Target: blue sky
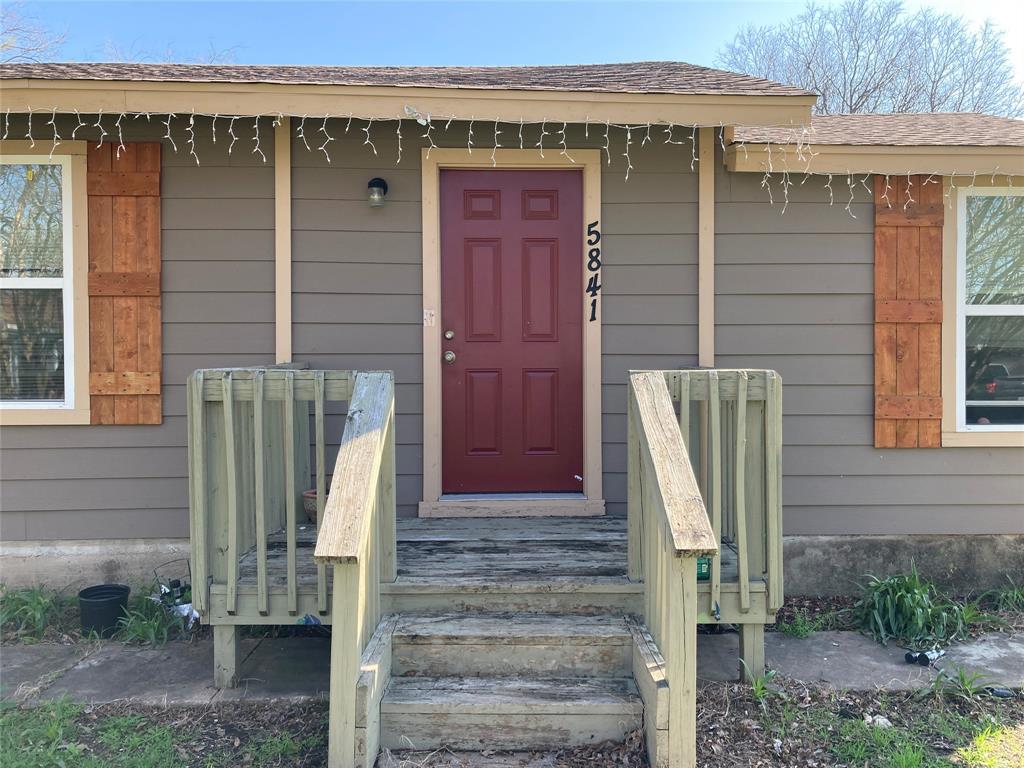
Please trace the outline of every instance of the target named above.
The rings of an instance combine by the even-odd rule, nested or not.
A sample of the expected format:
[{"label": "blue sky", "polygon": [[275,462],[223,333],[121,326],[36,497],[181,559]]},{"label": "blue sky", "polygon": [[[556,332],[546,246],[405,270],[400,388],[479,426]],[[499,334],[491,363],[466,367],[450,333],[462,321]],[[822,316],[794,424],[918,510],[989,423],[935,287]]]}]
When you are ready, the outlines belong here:
[{"label": "blue sky", "polygon": [[[607,62],[652,59],[674,59],[712,66],[717,51],[743,23],[769,23],[799,12],[804,2],[766,0],[683,2],[530,2],[389,2],[302,2],[268,1],[198,2],[155,0],[59,2],[22,2],[24,11],[67,37],[60,58],[67,60],[197,60],[214,51],[236,63],[357,64],[522,64]],[[960,14],[977,23],[990,16],[1005,29],[1019,72],[1024,79],[1024,17],[1019,0],[910,0],[909,6],[927,5]]]}]

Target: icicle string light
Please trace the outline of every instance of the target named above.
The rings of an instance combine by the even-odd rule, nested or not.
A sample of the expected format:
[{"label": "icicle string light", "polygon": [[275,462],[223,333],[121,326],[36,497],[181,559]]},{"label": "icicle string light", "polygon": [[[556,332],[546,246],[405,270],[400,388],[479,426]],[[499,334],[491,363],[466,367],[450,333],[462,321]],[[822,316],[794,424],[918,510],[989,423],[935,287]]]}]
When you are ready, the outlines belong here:
[{"label": "icicle string light", "polygon": [[193,112],[190,117],[186,131],[188,135],[187,141],[189,148],[189,153],[194,159],[198,167],[200,165],[199,158],[195,149],[195,131],[194,127],[195,115]]},{"label": "icicle string light", "polygon": [[[56,108],[55,108],[48,123],[51,126],[53,134],[53,142],[49,154],[49,159],[52,160],[54,153],[58,146],[62,143],[56,123]],[[120,117],[118,123],[120,123]]]},{"label": "icicle string light", "polygon": [[165,132],[164,139],[170,142],[174,152],[177,153],[177,147],[171,134],[171,121],[175,115],[171,113],[167,115],[164,123],[165,127]]},{"label": "icicle string light", "polygon": [[[669,122],[616,123],[609,120],[593,119],[589,114],[583,122],[585,139],[589,140],[591,125],[604,125],[603,141],[599,146],[609,167],[612,162],[612,128],[623,131],[626,145],[622,154],[625,161],[625,175],[628,180],[634,170],[635,152],[655,143],[654,128],[661,128],[665,145],[680,146],[688,142],[674,133],[677,128],[689,126],[690,170],[694,171],[700,159],[697,149],[698,129],[715,128],[720,148],[726,151],[749,153],[744,140],[726,142],[724,123],[686,126]],[[832,180],[835,173],[814,173],[813,159],[818,156],[811,141],[814,131],[806,126],[794,129],[788,147],[772,147],[770,142],[764,143],[767,171],[761,182],[772,205],[775,201],[775,184],[779,185],[783,213],[787,210],[793,181],[789,160],[791,154],[796,157],[803,175],[801,186],[813,175],[825,176],[830,206],[836,203]],[[49,141],[51,159],[66,140],[79,140],[78,132],[91,128],[97,133],[89,135],[101,147],[112,134],[104,125],[104,112],[97,110],[94,123],[87,123],[78,109],[64,110],[54,107],[39,109],[28,107],[22,113],[27,119],[25,138],[33,148],[36,143],[33,126],[35,113],[40,111],[47,126],[46,134],[38,138]],[[439,119],[447,132],[455,121],[467,122],[466,151],[478,148],[476,118],[456,115],[426,116],[407,104],[404,117],[398,116],[395,132],[395,163],[400,165],[406,150],[402,122],[405,118],[414,119],[425,128],[420,138],[427,147],[427,155],[438,146],[434,134]],[[252,152],[267,163],[259,122],[262,115],[227,115],[193,112],[189,113],[185,133],[189,156],[199,165],[196,116],[209,118],[212,143],[217,144],[217,122],[222,117],[228,120],[229,156],[240,139],[235,130],[236,120],[253,118]],[[520,150],[532,145],[543,158],[547,149],[557,145],[560,156],[575,164],[568,141],[568,121],[562,120],[559,130],[548,131],[549,118],[528,122],[522,117],[517,121],[507,121],[518,135]],[[322,121],[319,130],[325,139],[316,147],[305,127],[310,114],[298,115],[295,137],[301,140],[307,152],[322,151],[331,163],[328,146],[334,139],[327,130],[330,115],[311,116]],[[858,182],[869,197],[874,193],[869,181],[876,171],[852,170],[845,172],[849,194],[843,208],[853,218]],[[381,154],[372,137],[373,123],[396,118],[357,116],[349,112],[345,126],[346,135],[357,120],[363,134],[363,143],[376,157]],[[904,211],[914,204],[914,175],[921,176],[920,187],[940,183],[942,171],[906,173]],[[126,150],[125,119],[152,118],[149,112],[119,112],[113,130],[117,138],[116,157],[120,158]],[[501,146],[502,120],[497,116],[493,124],[490,158],[492,167],[496,167]],[[163,139],[176,153],[178,149],[172,128],[176,114],[157,115],[164,127]],[[880,187],[880,197],[891,209],[893,202],[891,173],[876,173],[886,180]],[[75,122],[68,139],[60,135],[57,123],[58,114],[74,114]],[[975,170],[969,179],[973,186],[979,176],[989,176],[993,185],[999,176],[1007,173],[996,168]],[[0,117],[0,136],[7,139],[12,133],[11,108],[7,108]],[[957,187],[953,177],[943,188],[944,201],[950,206]],[[526,140],[527,127],[539,126],[539,136],[535,144]],[[271,121],[276,129],[282,124],[283,114],[279,113]],[[639,146],[635,146],[634,131],[643,131]],[[545,148],[545,138],[556,137]]]},{"label": "icicle string light", "polygon": [[[325,139],[318,149],[324,153],[328,163],[331,164],[331,158],[327,147],[334,139],[327,130],[329,115],[325,115],[321,126],[319,132],[324,133]],[[351,122],[351,117],[348,121]]]},{"label": "icicle string light", "polygon": [[365,139],[363,143],[364,146],[369,146],[375,156],[379,155],[376,148],[371,138],[371,132],[373,121],[372,117],[371,119],[367,120],[366,124],[363,129],[365,135]]},{"label": "icicle string light", "polygon": [[261,136],[259,126],[259,116],[256,116],[254,120],[254,147],[251,154],[258,154],[261,158],[264,165],[267,161],[266,156],[261,148]]}]

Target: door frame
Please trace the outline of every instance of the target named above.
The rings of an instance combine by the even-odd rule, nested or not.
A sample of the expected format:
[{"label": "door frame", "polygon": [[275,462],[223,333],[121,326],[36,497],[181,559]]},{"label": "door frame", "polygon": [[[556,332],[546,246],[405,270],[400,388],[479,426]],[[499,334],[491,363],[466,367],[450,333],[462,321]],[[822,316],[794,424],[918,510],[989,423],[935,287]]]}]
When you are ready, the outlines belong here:
[{"label": "door frame", "polygon": [[[542,157],[537,150],[500,148],[492,152],[482,150],[425,148],[421,150],[422,170],[422,295],[423,317],[423,500],[419,506],[419,515],[425,517],[515,513],[519,515],[604,515],[602,464],[601,344],[602,302],[599,298],[595,321],[590,322],[590,301],[584,292],[590,273],[585,269],[588,249],[585,236],[587,223],[597,221],[601,227],[601,149],[573,149],[570,155],[554,149]],[[441,326],[440,173],[441,169],[493,169],[526,170],[580,169],[583,176],[583,220],[580,224],[583,244],[580,256],[584,264],[579,310],[583,316],[583,419],[584,485],[582,499],[516,494],[514,499],[458,500],[443,499],[441,491],[442,403],[441,370],[442,330]]]}]

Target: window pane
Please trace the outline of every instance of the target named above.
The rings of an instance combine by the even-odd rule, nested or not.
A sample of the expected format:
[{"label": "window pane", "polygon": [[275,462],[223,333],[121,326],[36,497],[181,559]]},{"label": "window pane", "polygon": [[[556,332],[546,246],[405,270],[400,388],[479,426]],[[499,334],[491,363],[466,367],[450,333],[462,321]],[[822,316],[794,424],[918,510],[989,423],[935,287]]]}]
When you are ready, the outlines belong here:
[{"label": "window pane", "polygon": [[1002,317],[974,316],[966,318],[966,421],[967,425],[982,424],[1024,424],[1024,316]]},{"label": "window pane", "polygon": [[62,166],[50,164],[0,164],[0,277],[62,277],[63,266]]},{"label": "window pane", "polygon": [[64,340],[62,291],[58,289],[9,289],[0,291],[0,400],[15,400],[64,401]]},{"label": "window pane", "polygon": [[995,197],[967,197],[967,304],[1024,304],[1024,195],[1002,195]]}]

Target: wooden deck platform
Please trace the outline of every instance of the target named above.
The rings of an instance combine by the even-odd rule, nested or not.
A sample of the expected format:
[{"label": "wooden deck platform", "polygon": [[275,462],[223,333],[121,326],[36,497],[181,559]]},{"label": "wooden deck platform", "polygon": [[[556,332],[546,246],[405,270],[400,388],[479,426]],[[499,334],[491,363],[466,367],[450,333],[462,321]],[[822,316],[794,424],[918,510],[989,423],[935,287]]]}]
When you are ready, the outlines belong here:
[{"label": "wooden deck platform", "polygon": [[[626,520],[622,518],[497,518],[399,519],[397,526],[398,584],[410,585],[450,581],[477,584],[498,582],[625,581],[627,572],[627,543]],[[300,589],[315,588],[317,574],[312,554],[316,538],[315,526],[307,523],[298,527],[296,569]],[[282,590],[287,588],[287,552],[285,530],[277,530],[268,539],[268,589]],[[256,585],[256,556],[253,548],[240,559],[239,589]],[[736,550],[726,540],[722,548],[722,582],[735,582],[737,578]]]}]

